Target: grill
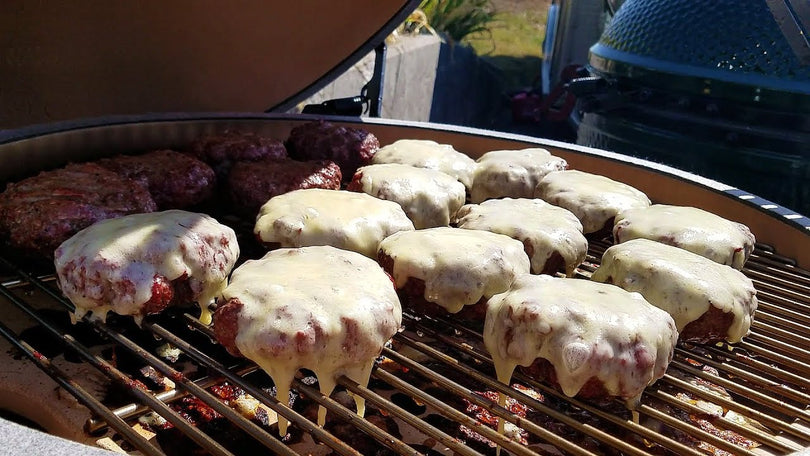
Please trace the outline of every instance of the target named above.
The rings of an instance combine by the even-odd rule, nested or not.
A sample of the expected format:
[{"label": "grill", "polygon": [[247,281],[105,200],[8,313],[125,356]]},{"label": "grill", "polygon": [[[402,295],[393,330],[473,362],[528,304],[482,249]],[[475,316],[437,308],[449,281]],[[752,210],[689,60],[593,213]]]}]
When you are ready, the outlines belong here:
[{"label": "grill", "polygon": [[[491,360],[482,348],[480,332],[446,320],[406,316],[403,330],[383,352],[385,360],[374,370],[371,388],[365,388],[343,376],[338,383],[347,390],[365,398],[369,405],[398,420],[402,434],[422,433],[418,443],[431,439],[451,454],[482,454],[429,417],[437,415],[466,427],[501,446],[511,455],[547,454],[546,443],[568,454],[705,454],[700,447],[737,454],[790,454],[810,445],[810,393],[810,353],[803,345],[810,322],[810,272],[798,269],[767,246],[758,245],[744,272],[755,282],[761,300],[752,334],[737,346],[679,346],[666,376],[646,391],[636,419],[618,403],[594,405],[567,398],[542,383],[517,374],[513,388],[498,383],[493,376]],[[4,323],[0,324],[3,336],[96,415],[83,426],[92,433],[109,424],[121,437],[145,454],[163,454],[127,423],[151,408],[210,454],[232,454],[216,436],[203,433],[166,405],[188,393],[198,398],[268,450],[277,454],[300,454],[279,440],[269,427],[257,426],[205,389],[220,382],[237,385],[339,455],[362,454],[300,414],[284,406],[260,386],[262,375],[250,375],[258,368],[242,360],[212,356],[216,346],[197,342],[201,335],[210,336],[210,330],[189,313],[146,319],[142,329],[178,348],[209,375],[194,382],[126,334],[121,322],[91,323],[94,331],[176,382],[177,388],[157,395],[147,391],[80,340],[71,327],[66,331],[40,312],[46,307],[72,311],[72,305],[61,297],[50,272],[34,273],[7,258],[0,258],[4,279],[0,288],[3,298],[132,395],[136,403],[116,408],[105,405],[42,354],[48,349],[30,345]],[[420,454],[420,450],[372,424],[297,378],[294,388],[327,409],[331,419],[344,420],[395,454]],[[530,446],[501,435],[452,404],[469,403],[526,431]],[[578,277],[587,280],[608,244],[593,244],[586,262],[578,269]],[[513,414],[481,391],[503,392],[515,402],[508,409],[529,408],[535,420]],[[393,394],[408,396],[432,411],[415,415],[390,399]],[[375,390],[387,391],[387,398]]]},{"label": "grill", "polygon": [[[498,383],[478,330],[449,320],[406,314],[402,330],[385,349],[367,388],[344,377],[337,382],[344,390],[365,398],[370,410],[365,420],[343,405],[338,397],[323,397],[304,371],[292,386],[302,397],[291,408],[273,398],[270,379],[249,362],[231,357],[210,339],[211,331],[185,309],[146,319],[139,329],[129,319],[110,317],[107,323],[65,324],[71,306],[57,290],[51,266],[4,254],[0,259],[0,331],[12,346],[90,410],[94,417],[81,425],[90,435],[110,435],[126,449],[161,455],[163,450],[137,430],[137,419],[154,410],[206,454],[225,454],[264,451],[275,454],[496,454],[496,444],[506,454],[694,454],[790,454],[810,447],[810,351],[806,347],[810,320],[810,273],[804,269],[806,234],[790,248],[791,219],[805,220],[788,212],[777,221],[765,208],[740,213],[764,243],[758,245],[744,271],[755,283],[760,303],[752,333],[741,344],[708,346],[680,344],[666,376],[647,390],[634,414],[619,401],[596,404],[568,398],[539,381],[517,374],[509,386]],[[387,143],[397,137],[432,137],[475,153],[490,149],[542,145],[567,158],[573,167],[614,176],[648,191],[653,199],[662,200],[655,187],[683,186],[666,201],[701,197],[706,208],[718,197],[726,209],[759,200],[735,189],[703,193],[705,185],[680,176],[672,181],[665,169],[654,170],[573,146],[461,129],[446,129],[375,120],[366,126]],[[278,116],[272,119],[159,120],[58,130],[53,135],[32,135],[21,141],[53,161],[52,148],[87,153],[96,147],[110,151],[122,146],[152,148],[151,142],[180,143],[205,131],[241,124],[276,136],[304,118]],[[263,408],[289,419],[297,429],[286,442],[279,439],[272,418],[261,424],[232,408],[215,387],[225,384],[238,387],[260,402]],[[122,397],[100,399],[82,375],[71,374],[53,350],[59,346],[112,385],[109,389],[127,393]],[[224,433],[206,431],[189,423],[173,404],[186,400],[200,403],[235,429]],[[166,391],[148,389],[123,364],[125,358],[136,365],[151,366],[177,386]],[[588,279],[609,243],[592,242],[586,263],[577,270],[579,279]],[[154,349],[165,343],[183,352],[183,363],[168,362]],[[312,406],[325,406],[329,421],[323,429],[315,425]],[[496,432],[494,416],[508,423],[506,436]],[[506,408],[498,405],[498,392],[509,398]],[[377,427],[380,422],[396,422],[396,427]],[[13,323],[16,314],[29,323]],[[228,223],[228,215],[213,214]]]},{"label": "grill", "polygon": [[588,69],[605,82],[595,95],[582,98],[577,116],[577,143],[631,155],[666,164],[741,187],[803,213],[810,213],[810,194],[802,183],[808,174],[808,115],[810,111],[810,46],[807,40],[810,10],[806,1],[776,0],[737,1],[719,0],[698,7],[691,1],[628,0],[618,9],[599,40],[589,50]]}]

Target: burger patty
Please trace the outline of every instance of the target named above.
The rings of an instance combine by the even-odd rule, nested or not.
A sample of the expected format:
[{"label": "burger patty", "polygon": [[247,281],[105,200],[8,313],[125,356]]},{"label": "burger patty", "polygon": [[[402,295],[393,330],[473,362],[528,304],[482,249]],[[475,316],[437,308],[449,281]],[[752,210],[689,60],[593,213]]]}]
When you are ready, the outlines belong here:
[{"label": "burger patty", "polygon": [[[447,309],[441,305],[428,301],[425,297],[425,280],[409,276],[404,285],[397,287],[397,293],[400,299],[403,309],[407,309],[417,315],[424,315],[434,317],[444,317],[448,315]],[[479,325],[483,323],[486,313],[486,304],[487,298],[482,296],[479,301],[473,304],[463,306],[457,313],[453,314],[453,318],[468,324]],[[383,252],[378,253],[378,262],[385,272],[393,277],[394,259]]]},{"label": "burger patty", "polygon": [[182,153],[170,150],[157,150],[140,155],[132,156],[122,155],[97,161],[98,164],[120,175],[134,180],[146,187],[160,210],[186,208],[201,203],[212,195],[216,182],[214,170],[204,162]]},{"label": "burger patty", "polygon": [[205,322],[208,316],[207,307],[227,284],[227,278],[239,255],[239,249],[234,231],[207,215],[179,210],[171,210],[146,214],[135,214],[99,222],[81,231],[56,248],[54,263],[60,290],[75,306],[74,317],[79,320],[88,312],[93,312],[92,318],[104,320],[108,311],[121,315],[133,315],[137,320],[145,315],[158,312],[170,305],[197,302],[202,310],[201,319]]},{"label": "burger patty", "polygon": [[304,123],[292,129],[286,144],[292,158],[300,160],[331,160],[339,165],[343,176],[349,179],[353,176],[358,167],[368,164],[380,145],[375,135],[363,129],[339,126],[323,121]]},{"label": "burger patty", "polygon": [[16,183],[9,184],[4,192],[0,194],[0,233],[11,246],[53,257],[54,250],[64,241],[82,229],[98,221],[134,213],[153,212],[158,207],[146,188],[134,181],[93,163],[68,164],[65,168],[44,172]]},{"label": "burger patty", "polygon": [[191,144],[189,154],[209,164],[215,171],[218,179],[225,182],[233,164],[242,161],[257,161],[265,159],[284,159],[288,157],[287,151],[283,143],[276,139],[261,136],[254,133],[227,130],[221,133],[202,137]]},{"label": "burger patty", "polygon": [[275,196],[299,189],[317,188],[339,190],[342,176],[339,166],[330,160],[297,161],[288,159],[282,160],[267,159],[256,162],[238,162],[233,165],[228,178],[228,189],[232,200],[239,211],[255,216],[258,212],[259,208],[271,198]]}]

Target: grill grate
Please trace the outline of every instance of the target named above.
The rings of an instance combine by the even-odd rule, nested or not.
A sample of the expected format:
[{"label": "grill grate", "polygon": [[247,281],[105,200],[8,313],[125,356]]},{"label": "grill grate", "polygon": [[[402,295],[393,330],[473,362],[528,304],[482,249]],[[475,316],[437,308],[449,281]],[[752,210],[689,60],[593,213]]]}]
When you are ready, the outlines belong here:
[{"label": "grill grate", "polygon": [[[372,384],[366,388],[343,376],[337,383],[398,423],[398,433],[361,418],[333,398],[323,397],[302,374],[292,387],[309,400],[326,408],[331,422],[344,422],[376,441],[379,454],[495,454],[494,442],[509,454],[626,454],[630,455],[787,454],[810,447],[810,351],[804,348],[810,333],[810,274],[765,246],[758,246],[743,272],[755,281],[760,305],[752,332],[741,344],[708,346],[680,344],[665,377],[647,390],[635,414],[626,410],[620,400],[596,405],[568,398],[554,389],[517,373],[510,387],[495,381],[491,359],[483,347],[480,332],[450,320],[405,315],[404,329],[383,352],[384,359],[372,373]],[[12,261],[0,257],[1,299],[26,315],[111,380],[128,391],[136,402],[122,407],[101,402],[0,320],[0,334],[96,415],[84,426],[91,433],[108,426],[145,455],[161,454],[161,450],[132,429],[133,420],[149,411],[155,411],[207,453],[226,455],[236,451],[221,436],[201,431],[171,407],[171,403],[191,394],[272,454],[297,454],[304,452],[300,443],[281,441],[273,428],[248,419],[207,388],[225,382],[239,387],[320,444],[312,446],[341,455],[363,455],[363,450],[313,423],[305,413],[278,402],[267,388],[268,378],[251,363],[231,358],[209,340],[212,331],[188,313],[146,318],[138,334],[146,332],[180,350],[202,374],[194,377],[158,357],[123,327],[132,323],[112,317],[108,323],[85,323],[121,350],[127,351],[174,382],[176,390],[152,392],[81,341],[72,328],[60,328],[40,311],[42,304],[30,296],[44,294],[46,305],[71,310],[73,306],[60,296],[52,274],[32,275]],[[592,243],[586,263],[579,268],[578,277],[587,279],[596,268],[607,243]],[[495,416],[509,423],[505,436],[494,429]],[[509,408],[498,406],[498,392],[507,395]],[[417,410],[393,399],[404,395]]]}]

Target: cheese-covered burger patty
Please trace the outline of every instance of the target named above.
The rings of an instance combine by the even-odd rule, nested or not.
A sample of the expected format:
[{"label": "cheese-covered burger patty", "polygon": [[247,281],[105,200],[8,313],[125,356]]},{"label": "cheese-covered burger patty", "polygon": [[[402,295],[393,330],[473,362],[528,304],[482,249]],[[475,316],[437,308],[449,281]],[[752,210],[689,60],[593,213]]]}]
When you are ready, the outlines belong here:
[{"label": "cheese-covered burger patty", "polygon": [[644,208],[630,209],[622,212],[616,216],[613,232],[615,242],[620,243],[639,238],[649,239],[684,249],[710,259],[718,263],[728,265],[741,270],[754,248],[755,237],[747,226],[694,207],[686,207],[657,204]]},{"label": "cheese-covered burger patty", "polygon": [[404,230],[414,230],[413,224],[398,203],[376,198],[363,193],[312,188],[297,190],[273,197],[261,207],[255,225],[254,232],[261,241],[273,247],[277,245],[281,247],[300,247],[318,245],[330,245],[335,247],[358,252],[372,258],[376,257],[377,247],[380,241],[391,234]]},{"label": "cheese-covered burger patty", "polygon": [[99,222],[79,232],[59,246],[55,253],[55,264],[59,286],[62,292],[75,306],[74,318],[79,319],[91,311],[93,318],[104,320],[108,311],[123,315],[132,315],[139,321],[143,316],[160,311],[169,305],[196,302],[201,306],[203,321],[208,319],[208,306],[227,283],[227,278],[239,255],[239,249],[234,231],[207,215],[177,210],[131,215]]},{"label": "cheese-covered burger patty", "polygon": [[576,215],[582,223],[584,233],[599,236],[603,233],[609,235],[612,228],[615,216],[623,211],[634,208],[650,206],[651,202],[643,192],[628,185],[603,176],[575,170],[566,170],[550,172],[542,179],[535,190],[535,197],[542,199],[550,203],[567,209]]},{"label": "cheese-covered burger patty", "polygon": [[732,343],[740,341],[749,331],[757,305],[756,291],[751,280],[738,270],[715,262],[686,250],[646,239],[635,239],[608,248],[603,255],[601,265],[593,275],[592,280],[614,284],[627,290],[641,293],[652,304],[667,311],[674,318],[682,339],[697,342],[710,342],[725,340]]},{"label": "cheese-covered burger patty", "polygon": [[[375,261],[357,253],[327,246],[272,250],[260,260],[250,260],[234,270],[230,284],[222,291],[222,303],[214,313],[214,329],[217,338],[232,354],[252,359],[271,376],[277,388],[277,397],[286,398],[295,373],[300,368],[307,368],[317,375],[321,391],[328,396],[332,391],[339,376],[344,375],[362,384],[367,384],[374,361],[387,341],[395,334],[401,324],[401,306],[390,278]],[[357,395],[358,414],[363,415],[363,400]],[[282,435],[286,433],[286,419],[279,422]],[[319,423],[324,423],[325,411],[320,409]]]},{"label": "cheese-covered burger patty", "polygon": [[589,398],[619,397],[625,399],[632,408],[645,388],[663,376],[672,359],[678,334],[670,315],[650,304],[639,293],[631,293],[614,286],[585,280],[528,275],[519,276],[510,289],[489,299],[483,335],[485,344],[493,359],[499,380],[508,383],[516,366],[522,366],[527,374],[558,386],[566,396]]},{"label": "cheese-covered burger patty", "polygon": [[416,229],[420,229],[441,226],[448,226],[452,218],[465,201],[465,186],[452,177],[442,172],[425,168],[419,168],[407,165],[393,163],[364,166],[358,170],[347,189],[353,191],[361,191],[378,198],[397,202],[413,222]]},{"label": "cheese-covered burger patty", "polygon": [[517,275],[530,272],[529,260],[521,242],[504,235],[490,232],[446,227],[439,227],[423,230],[398,232],[380,242],[378,260],[385,270],[392,275],[398,290],[408,297],[408,303],[418,310],[432,312],[425,304],[431,304],[439,307],[433,310],[445,313],[457,313],[466,307],[482,304],[485,299],[508,288]]}]

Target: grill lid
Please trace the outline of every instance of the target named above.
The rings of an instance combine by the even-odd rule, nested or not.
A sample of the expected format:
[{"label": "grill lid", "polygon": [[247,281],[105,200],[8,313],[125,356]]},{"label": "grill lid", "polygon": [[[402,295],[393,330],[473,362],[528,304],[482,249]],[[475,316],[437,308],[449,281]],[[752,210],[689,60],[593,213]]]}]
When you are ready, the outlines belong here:
[{"label": "grill lid", "polygon": [[807,40],[810,23],[810,9],[805,0],[757,0],[741,2],[736,0],[718,0],[697,3],[687,0],[627,0],[616,13],[597,44],[590,49],[589,63],[595,71],[611,76],[628,78],[648,86],[695,94],[715,96],[782,108],[810,110],[810,45]]},{"label": "grill lid", "polygon": [[414,0],[392,1],[358,0],[351,3],[318,1],[284,2],[249,1],[223,2],[211,0],[166,2],[155,0],[132,2],[107,2],[92,0],[65,2],[33,2],[22,0],[7,0],[0,7],[0,79],[0,129],[85,117],[152,112],[285,110],[317,90],[373,49],[420,4]]}]

